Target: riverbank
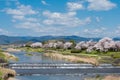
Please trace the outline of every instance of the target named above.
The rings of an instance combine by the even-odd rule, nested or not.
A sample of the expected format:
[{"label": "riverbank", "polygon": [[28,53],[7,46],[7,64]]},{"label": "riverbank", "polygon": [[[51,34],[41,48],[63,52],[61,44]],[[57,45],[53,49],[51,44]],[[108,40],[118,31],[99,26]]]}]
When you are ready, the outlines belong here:
[{"label": "riverbank", "polygon": [[[79,63],[83,62],[81,63],[90,63],[96,65],[97,63],[97,65],[105,63],[111,64],[115,66],[120,66],[120,54],[119,54],[120,52],[106,52],[108,53],[104,52],[100,52],[94,51],[90,53],[86,53],[86,51],[82,50],[84,51],[79,51],[79,52],[75,50],[69,49],[60,49],[48,48],[50,49],[42,48],[37,48],[25,47],[21,47],[23,48],[18,48],[18,49],[29,52],[39,52],[44,54],[49,57],[54,58],[55,56],[55,55],[58,56],[57,59],[59,59],[59,58],[58,53],[59,54],[64,57],[61,58],[70,61]],[[57,53],[57,55],[56,54],[54,53]],[[50,54],[51,53],[53,54]],[[69,57],[66,57],[67,56]]]},{"label": "riverbank", "polygon": [[85,80],[120,80],[120,75],[108,75],[106,76],[98,76],[90,78],[85,78]]},{"label": "riverbank", "polygon": [[64,50],[66,51],[60,50],[47,49],[39,48],[33,48],[25,47],[23,48],[19,48],[22,50],[29,52],[39,52],[43,53],[44,56],[53,58],[54,59],[64,60],[77,63],[90,63],[96,65],[100,64],[99,63],[97,60],[97,57],[92,55],[91,56],[83,55],[80,56],[79,54],[79,56],[74,54],[72,54],[71,55],[70,50]]},{"label": "riverbank", "polygon": [[5,50],[8,52],[20,52],[21,50],[20,49],[8,48]]},{"label": "riverbank", "polygon": [[12,78],[7,79],[10,80],[17,80],[19,79]]},{"label": "riverbank", "polygon": [[4,54],[4,59],[8,61],[11,60],[17,61],[19,59],[17,57],[13,55],[8,52],[2,52],[3,56]]},{"label": "riverbank", "polygon": [[55,51],[51,53],[44,53],[43,55],[47,57],[50,57],[54,59],[64,60],[77,63],[89,63],[95,65],[99,65],[99,63],[96,58],[90,57],[80,57],[72,55],[65,55],[61,54],[56,51]]},{"label": "riverbank", "polygon": [[0,67],[0,80],[7,80],[11,77],[12,77],[16,76],[16,72],[13,70],[5,68]]},{"label": "riverbank", "polygon": [[[31,56],[27,58],[31,58],[33,60],[33,58],[36,59],[39,58],[39,60],[44,61],[44,60],[47,60],[45,58],[47,58],[51,56],[51,58],[55,58],[53,60],[57,59],[57,60],[60,59],[60,60],[67,60],[67,61],[70,61],[71,60],[71,62],[75,62],[75,63],[88,63],[88,62],[92,64],[94,64],[94,62],[91,62],[93,60],[94,61],[94,58],[95,58],[95,61],[97,60],[97,61],[99,61],[99,59],[101,59],[102,56],[99,57],[98,55],[94,55],[94,54],[84,54],[84,53],[71,53],[71,50],[62,50],[62,49],[57,49],[57,50],[54,50],[54,49],[41,49],[41,48],[26,48],[26,50],[29,50],[29,52],[28,51],[25,54],[26,54],[30,52],[31,54],[29,54]],[[38,79],[36,79],[37,78],[32,76],[33,78],[30,77],[30,76],[29,77],[27,76],[27,77],[24,77],[22,76],[22,79],[21,76],[17,76],[16,78],[21,80],[26,80],[26,79],[33,80],[35,79],[35,80],[39,80],[42,79],[40,77]],[[38,55],[35,54],[35,52],[39,52],[40,50],[44,50],[40,53],[40,55],[49,55],[48,57],[45,57],[45,58],[42,57],[39,57],[38,55],[39,55],[39,53],[37,53]],[[75,57],[79,57],[79,59],[81,59],[85,61],[82,61],[81,60],[77,62],[77,60],[78,58]],[[24,57],[22,56],[21,59],[23,60],[23,59],[25,57],[26,58],[26,55],[25,55],[23,53]],[[28,62],[31,62],[31,60],[28,59]],[[15,55],[19,55],[19,54],[15,53]],[[36,56],[38,56],[37,58],[34,57],[36,55]],[[95,80],[95,79],[91,79],[91,80]],[[24,48],[23,49],[24,50],[23,52],[25,51]],[[53,57],[54,55],[55,57]],[[73,59],[71,60],[71,58]],[[26,59],[24,61],[26,61]],[[106,58],[106,57],[103,57]],[[51,61],[48,59],[48,60]],[[17,77],[20,77],[20,78]],[[74,79],[71,79],[74,80]],[[100,79],[97,79],[100,80]],[[34,51],[36,51],[34,52]],[[41,54],[41,53],[43,53]],[[63,56],[65,56],[63,57]],[[86,60],[86,59],[88,59]],[[38,62],[36,61],[36,62]],[[50,79],[48,78],[48,79]],[[32,55],[31,55],[32,54]],[[35,55],[34,55],[35,54]],[[51,55],[52,55],[52,56]],[[74,56],[74,57],[73,56]],[[32,58],[33,57],[33,58]],[[69,59],[68,59],[69,58]],[[92,59],[91,59],[92,58]],[[84,60],[85,59],[85,60]],[[90,62],[89,61],[90,61]],[[42,62],[41,63],[42,63]],[[104,70],[103,70],[104,71]],[[45,76],[46,77],[46,76]],[[115,78],[116,79],[116,78]],[[53,80],[53,79],[52,79]],[[55,79],[56,80],[56,79]],[[78,79],[79,80],[79,79]],[[89,80],[89,79],[88,79]],[[114,79],[113,80],[114,80]]]},{"label": "riverbank", "polygon": [[17,61],[19,59],[17,57],[13,55],[8,52],[6,52],[0,49],[0,80],[6,80],[10,77],[14,77],[16,74],[17,73],[13,70],[5,68],[3,67],[6,67],[8,62],[9,62],[9,60]]},{"label": "riverbank", "polygon": [[45,52],[45,49],[41,48],[34,48],[26,47],[22,47],[20,48],[16,48],[19,50],[29,52],[42,52],[40,53]]}]

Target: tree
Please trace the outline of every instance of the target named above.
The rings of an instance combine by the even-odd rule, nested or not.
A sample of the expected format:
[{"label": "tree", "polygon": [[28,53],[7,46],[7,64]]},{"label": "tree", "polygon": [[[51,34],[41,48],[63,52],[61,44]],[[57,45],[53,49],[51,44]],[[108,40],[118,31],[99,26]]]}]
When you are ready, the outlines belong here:
[{"label": "tree", "polygon": [[33,42],[29,41],[30,42],[27,42],[25,46],[28,47],[30,47]]}]

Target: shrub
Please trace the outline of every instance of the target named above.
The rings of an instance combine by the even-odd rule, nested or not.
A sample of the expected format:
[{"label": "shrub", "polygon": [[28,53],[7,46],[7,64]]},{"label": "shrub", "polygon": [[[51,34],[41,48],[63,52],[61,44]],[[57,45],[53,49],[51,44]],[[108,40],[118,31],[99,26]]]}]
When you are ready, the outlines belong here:
[{"label": "shrub", "polygon": [[115,59],[116,59],[120,58],[120,53],[114,53],[116,54],[112,54],[111,57]]},{"label": "shrub", "polygon": [[92,54],[96,54],[101,53],[95,50],[90,53]]},{"label": "shrub", "polygon": [[115,59],[112,64],[112,65],[117,66],[119,66],[120,64],[120,59]]},{"label": "shrub", "polygon": [[71,53],[80,53],[81,51],[82,50],[73,49],[72,48]]}]

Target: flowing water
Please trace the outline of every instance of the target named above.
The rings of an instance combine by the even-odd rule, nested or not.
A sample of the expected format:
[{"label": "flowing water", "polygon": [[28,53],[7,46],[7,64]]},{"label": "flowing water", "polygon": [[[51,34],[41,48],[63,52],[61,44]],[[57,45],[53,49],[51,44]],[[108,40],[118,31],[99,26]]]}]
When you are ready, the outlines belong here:
[{"label": "flowing water", "polygon": [[[34,52],[28,53],[30,54],[32,55],[27,55],[29,54],[25,52],[13,52],[15,53],[11,53],[13,54],[19,58],[19,61],[15,62],[16,63],[71,63],[63,60],[57,60],[53,59],[43,56],[43,53],[38,53]],[[10,61],[13,62],[15,61]]]},{"label": "flowing water", "polygon": [[[61,74],[57,75],[59,74],[53,75],[41,75],[37,74],[39,75],[30,75],[18,76],[14,77],[17,79],[15,80],[84,80],[85,77],[91,76],[95,76],[97,74],[92,75],[94,74],[88,74],[90,75],[86,74],[88,75],[83,74],[85,75],[81,74],[62,74],[64,75]],[[65,63],[71,63],[63,60],[57,60],[53,59],[43,56],[43,53],[37,53],[33,52],[29,54],[32,54],[32,56],[28,56],[27,53],[23,51],[24,52],[20,51],[22,52],[14,52],[10,53],[13,54],[19,58],[19,61],[18,62],[10,61],[12,63],[27,63],[25,62],[30,63],[58,63],[56,64]]]},{"label": "flowing water", "polygon": [[[41,53],[36,53],[34,52],[29,54],[33,54],[33,56],[28,56],[26,52],[15,52],[13,53],[12,51],[12,55],[13,54],[19,58],[19,61],[14,63],[25,63],[23,62],[27,63],[25,62],[30,63],[71,63],[63,60],[56,60],[43,56],[43,54]],[[31,75],[33,76],[27,75],[28,76],[25,75],[23,76],[16,76],[16,80],[83,80],[81,75]],[[15,61],[10,61],[13,62]]]}]

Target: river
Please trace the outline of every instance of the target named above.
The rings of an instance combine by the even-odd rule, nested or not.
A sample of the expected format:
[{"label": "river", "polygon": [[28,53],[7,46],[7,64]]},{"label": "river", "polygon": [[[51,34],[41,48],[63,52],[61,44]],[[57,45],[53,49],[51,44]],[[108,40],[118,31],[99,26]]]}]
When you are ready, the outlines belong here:
[{"label": "river", "polygon": [[[84,75],[86,74],[82,75],[84,74],[62,74],[64,75],[61,74],[57,75],[59,74],[53,75],[41,75],[37,74],[39,75],[30,75],[18,76],[14,77],[17,79],[15,80],[84,80],[84,78],[90,76],[94,76],[98,74],[90,74]],[[19,52],[11,52],[11,54],[13,54],[19,58],[19,61],[15,62],[16,63],[27,63],[25,62],[30,63],[71,63],[63,60],[57,60],[53,59],[43,56],[43,53],[30,52],[32,53],[29,53],[33,55],[32,56],[28,56],[27,54],[28,53],[23,51]],[[14,61],[9,61],[12,63],[14,63]],[[105,74],[100,74],[103,75]]]},{"label": "river", "polygon": [[[67,62],[62,60],[56,60],[43,56],[42,53],[36,53],[34,52],[30,53],[34,55],[32,56],[28,56],[26,52],[12,52],[12,54],[13,54],[19,58],[19,61],[15,63],[25,63],[23,62],[27,63],[25,62],[32,63],[69,63],[71,62]],[[23,76],[16,76],[15,78],[18,80],[82,80],[81,77],[81,75],[36,75],[28,76],[30,75],[26,76],[25,75]],[[13,61],[12,61],[10,62],[15,62]]]}]

